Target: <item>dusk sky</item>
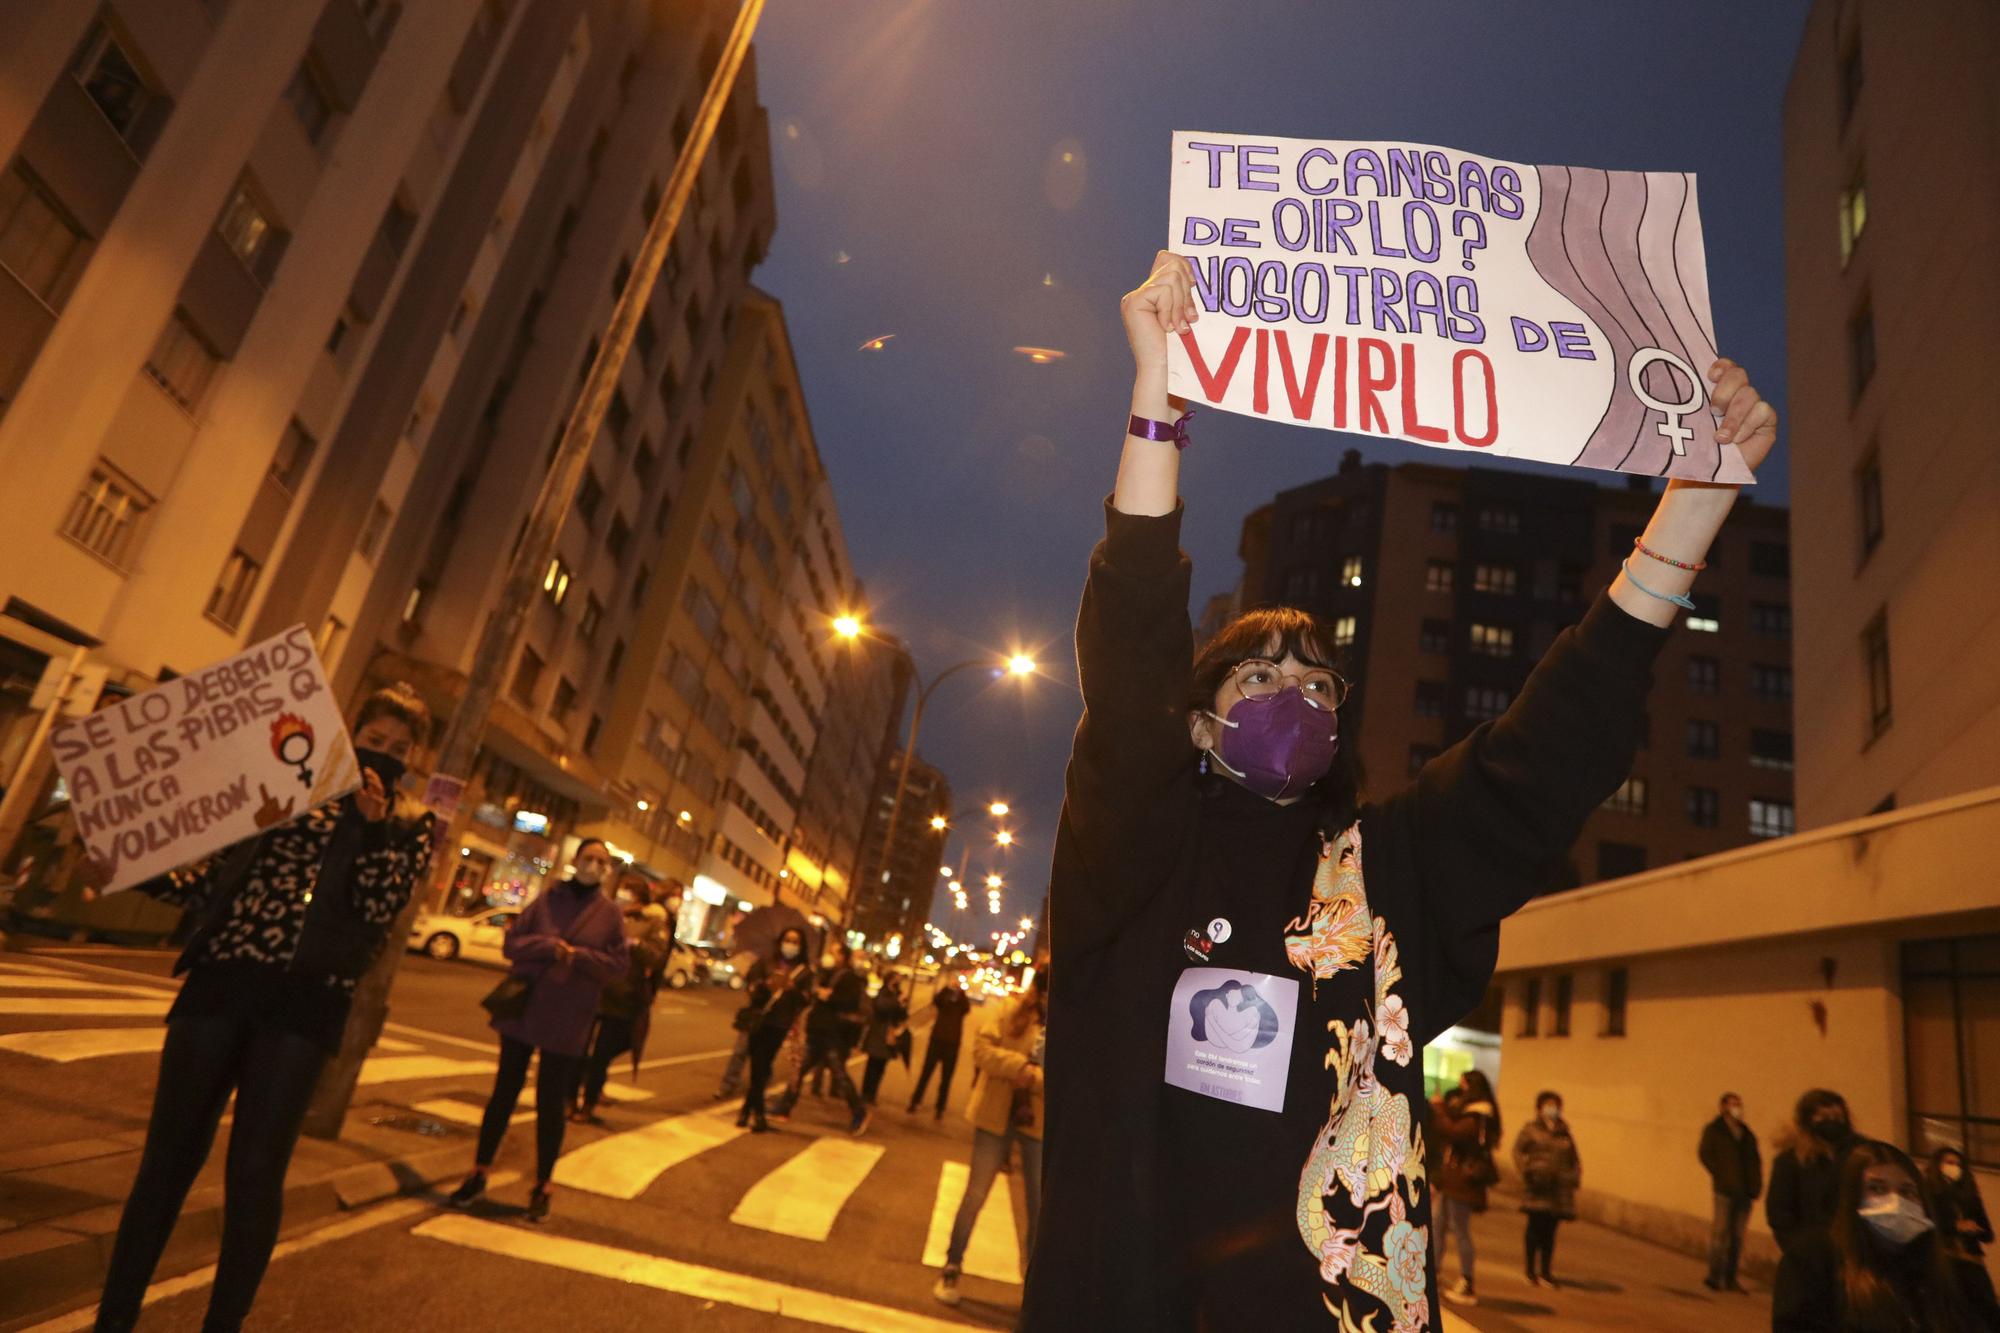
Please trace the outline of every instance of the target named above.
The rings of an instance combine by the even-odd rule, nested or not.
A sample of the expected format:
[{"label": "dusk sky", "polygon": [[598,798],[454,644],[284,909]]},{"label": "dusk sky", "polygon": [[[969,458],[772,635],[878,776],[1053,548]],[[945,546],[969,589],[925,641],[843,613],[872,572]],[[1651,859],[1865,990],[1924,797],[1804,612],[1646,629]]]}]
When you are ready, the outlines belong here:
[{"label": "dusk sky", "polygon": [[[1591,0],[1171,3],[1118,0],[771,0],[757,43],[759,94],[770,114],[780,225],[757,282],[785,303],[815,431],[877,626],[907,638],[926,677],[964,658],[1027,646],[1046,673],[1027,687],[965,675],[941,687],[926,718],[918,752],[945,770],[972,836],[975,885],[993,859],[986,801],[1008,799],[1019,841],[1007,858],[1004,913],[992,918],[978,889],[962,919],[943,894],[931,918],[954,937],[976,941],[1037,911],[1044,892],[1066,757],[1080,705],[1069,632],[1122,439],[1132,371],[1116,308],[1167,239],[1169,138],[1174,130],[1432,143],[1523,162],[1697,173],[1718,341],[1784,413],[1779,114],[1806,0],[1636,6]],[[1235,584],[1241,519],[1277,492],[1331,473],[1349,446],[1373,461],[1457,462],[1443,452],[1204,412],[1181,473],[1196,604]],[[1758,497],[1783,504],[1786,443],[1782,434]],[[1062,361],[1032,365],[1016,346],[1058,348]]]}]

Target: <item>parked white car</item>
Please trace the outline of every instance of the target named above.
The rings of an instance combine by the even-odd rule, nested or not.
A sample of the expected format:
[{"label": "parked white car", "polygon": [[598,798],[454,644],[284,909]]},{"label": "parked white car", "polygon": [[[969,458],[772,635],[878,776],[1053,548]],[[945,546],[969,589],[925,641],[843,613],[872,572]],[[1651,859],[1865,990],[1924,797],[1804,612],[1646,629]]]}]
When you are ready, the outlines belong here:
[{"label": "parked white car", "polygon": [[468,916],[422,913],[415,919],[406,946],[440,960],[462,959],[505,967],[508,963],[502,952],[505,932],[519,915],[518,907],[487,908]]}]

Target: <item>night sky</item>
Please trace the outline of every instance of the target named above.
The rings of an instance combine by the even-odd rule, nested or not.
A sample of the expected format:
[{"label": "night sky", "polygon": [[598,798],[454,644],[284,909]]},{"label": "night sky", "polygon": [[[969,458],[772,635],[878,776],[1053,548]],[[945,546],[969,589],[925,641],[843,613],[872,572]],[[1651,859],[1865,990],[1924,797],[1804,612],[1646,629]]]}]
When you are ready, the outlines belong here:
[{"label": "night sky", "polygon": [[[1640,5],[1589,0],[1407,0],[1403,3],[1116,0],[770,0],[757,43],[761,99],[770,113],[780,224],[757,282],[785,303],[812,420],[876,625],[909,640],[925,678],[965,658],[1027,647],[1046,672],[1027,686],[968,673],[941,686],[926,716],[918,752],[945,770],[972,837],[973,885],[995,861],[986,801],[1013,804],[1003,915],[990,917],[979,887],[961,918],[942,892],[931,919],[956,938],[976,941],[1037,911],[1045,887],[1065,761],[1080,706],[1068,634],[1122,439],[1132,371],[1116,308],[1166,239],[1169,136],[1175,130],[1433,143],[1522,162],[1697,172],[1719,342],[1783,412],[1780,107],[1808,0]],[[1241,518],[1280,490],[1329,474],[1352,445],[1371,461],[1457,461],[1442,452],[1205,412],[1181,473],[1196,605],[1235,583]],[[1759,497],[1783,503],[1785,443],[1780,439]],[[1065,358],[1037,366],[1013,348],[1058,348]],[[964,846],[955,834],[943,862],[958,866]]]}]

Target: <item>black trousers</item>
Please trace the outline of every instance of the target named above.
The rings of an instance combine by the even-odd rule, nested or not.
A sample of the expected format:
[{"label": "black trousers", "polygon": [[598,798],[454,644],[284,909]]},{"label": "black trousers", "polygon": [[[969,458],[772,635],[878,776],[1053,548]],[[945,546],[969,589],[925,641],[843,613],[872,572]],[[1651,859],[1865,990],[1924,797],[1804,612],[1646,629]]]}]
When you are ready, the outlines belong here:
[{"label": "black trousers", "polygon": [[891,1057],[886,1055],[877,1057],[870,1055],[866,1062],[861,1090],[861,1094],[865,1103],[871,1106],[875,1105],[881,1082]]},{"label": "black trousers", "polygon": [[328,1054],[303,1038],[239,1015],[188,1016],[169,1023],[145,1145],[138,1172],[122,1216],[97,1317],[99,1330],[127,1330],[136,1324],[144,1295],[191,1186],[209,1155],[219,1120],[233,1090],[237,1099],[226,1164],[222,1244],[204,1330],[235,1330],[247,1317],[274,1247],[282,1219],[284,1180],[307,1105]]},{"label": "black trousers", "polygon": [[[545,1184],[551,1177],[564,1140],[567,1114],[582,1064],[582,1057],[557,1054],[544,1050],[539,1053],[536,1114],[537,1184]],[[502,1036],[499,1066],[478,1136],[477,1163],[482,1169],[492,1166],[525,1083],[530,1058],[537,1052],[527,1043]]]},{"label": "black trousers", "polygon": [[635,1027],[635,1019],[601,1016],[597,1017],[594,1037],[583,1076],[582,1107],[586,1113],[594,1112],[601,1099],[611,1065],[618,1056],[631,1050]]},{"label": "black trousers", "polygon": [[[794,1089],[804,1086],[810,1076],[824,1068],[831,1077],[834,1094],[843,1098],[854,1116],[859,1117],[866,1106],[845,1067],[851,1049],[847,1034],[838,1032],[814,1034],[808,1029],[805,1054]],[[778,1113],[790,1115],[796,1100],[795,1094],[777,1108]]]},{"label": "black trousers", "polygon": [[1561,1219],[1553,1212],[1534,1211],[1527,1214],[1525,1238],[1526,1269],[1530,1275],[1538,1274],[1546,1278],[1550,1275],[1557,1229]]},{"label": "black trousers", "polygon": [[946,1107],[959,1053],[959,1041],[942,1041],[934,1037],[928,1043],[919,1079],[909,1101],[909,1109],[914,1111],[923,1099],[933,1071],[939,1071],[937,1110],[941,1116]]},{"label": "black trousers", "polygon": [[777,1056],[787,1035],[784,1029],[759,1028],[748,1035],[747,1050],[749,1065],[749,1079],[740,1119],[747,1121],[754,1115],[760,1122],[765,1115],[767,1090]]}]

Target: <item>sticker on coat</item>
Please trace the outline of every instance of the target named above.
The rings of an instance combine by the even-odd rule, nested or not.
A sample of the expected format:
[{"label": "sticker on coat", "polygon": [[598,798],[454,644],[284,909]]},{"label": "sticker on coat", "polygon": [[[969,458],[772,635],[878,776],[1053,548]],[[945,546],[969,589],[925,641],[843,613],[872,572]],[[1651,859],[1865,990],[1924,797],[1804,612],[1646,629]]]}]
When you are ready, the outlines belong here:
[{"label": "sticker on coat", "polygon": [[1199,967],[1183,970],[1176,984],[1170,1009],[1165,1082],[1203,1096],[1276,1112],[1283,1110],[1293,1038],[1295,1034],[1299,983],[1294,979],[1226,968]]}]

